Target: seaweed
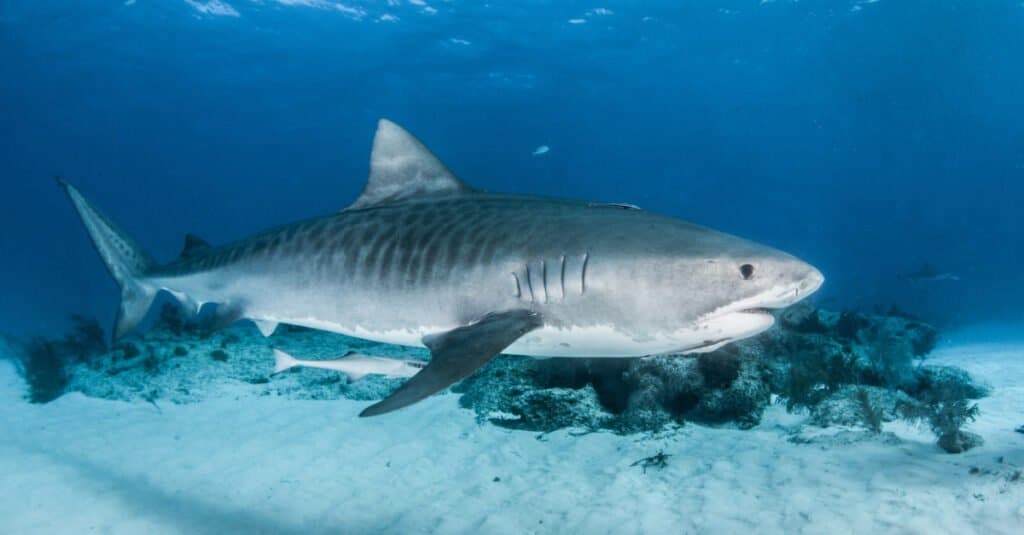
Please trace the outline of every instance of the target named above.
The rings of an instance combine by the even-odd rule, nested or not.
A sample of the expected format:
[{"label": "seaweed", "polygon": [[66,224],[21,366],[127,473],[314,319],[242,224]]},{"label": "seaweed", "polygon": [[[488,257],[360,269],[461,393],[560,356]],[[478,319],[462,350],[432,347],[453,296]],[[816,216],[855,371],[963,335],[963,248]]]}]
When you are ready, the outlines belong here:
[{"label": "seaweed", "polygon": [[975,419],[979,413],[978,406],[970,401],[984,394],[984,390],[973,384],[966,373],[950,372],[944,369],[939,369],[920,374],[918,388],[914,395],[918,403],[905,403],[901,405],[901,410],[905,418],[926,422],[938,439],[938,445],[944,450],[950,453],[959,453],[979,445],[983,442],[980,436],[961,430],[965,424]]},{"label": "seaweed", "polygon": [[35,337],[28,342],[18,357],[28,388],[28,399],[34,403],[46,403],[62,395],[70,382],[72,365],[88,363],[107,351],[107,346],[104,332],[95,319],[78,314],[73,314],[68,317],[71,326],[64,336],[58,339]]},{"label": "seaweed", "polygon": [[77,362],[86,362],[108,350],[104,332],[96,319],[77,314],[73,314],[68,317],[73,327],[64,335],[62,340],[63,352]]},{"label": "seaweed", "polygon": [[882,417],[872,404],[870,398],[866,389],[862,387],[857,389],[857,401],[859,402],[865,426],[874,433],[880,433],[882,429]]},{"label": "seaweed", "polygon": [[30,340],[20,357],[23,373],[29,388],[28,397],[31,403],[46,403],[60,397],[69,383],[69,375],[67,369],[67,362],[62,352],[61,342],[47,339],[39,336]]}]

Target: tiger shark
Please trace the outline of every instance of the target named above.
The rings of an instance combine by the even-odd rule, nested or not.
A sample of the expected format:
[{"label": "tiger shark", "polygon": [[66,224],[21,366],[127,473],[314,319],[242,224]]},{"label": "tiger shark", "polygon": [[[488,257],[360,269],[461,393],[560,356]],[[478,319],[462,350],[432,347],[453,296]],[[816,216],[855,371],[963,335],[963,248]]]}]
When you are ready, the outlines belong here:
[{"label": "tiger shark", "polygon": [[362,411],[361,416],[379,415],[413,404],[462,380],[500,353],[542,357],[630,357],[707,352],[768,329],[775,319],[768,310],[786,307],[817,291],[825,279],[816,268],[790,255],[751,241],[628,205],[485,192],[463,183],[415,137],[389,120],[380,120],[373,143],[369,176],[361,196],[340,212],[273,228],[232,243],[214,246],[190,234],[180,257],[161,266],[62,178],[57,180],[68,194],[102,260],[122,290],[113,336],[116,341],[138,326],[160,290],[167,292],[196,314],[205,303],[214,303],[221,324],[249,318],[268,337],[281,322],[382,342],[429,348],[431,362],[386,398]]}]

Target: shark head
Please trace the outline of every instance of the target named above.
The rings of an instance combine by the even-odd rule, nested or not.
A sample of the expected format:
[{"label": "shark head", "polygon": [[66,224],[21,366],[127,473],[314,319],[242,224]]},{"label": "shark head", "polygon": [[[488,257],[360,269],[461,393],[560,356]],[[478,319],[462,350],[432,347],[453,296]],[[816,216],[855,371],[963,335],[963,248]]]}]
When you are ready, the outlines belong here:
[{"label": "shark head", "polygon": [[679,248],[668,245],[676,253],[671,261],[657,263],[660,274],[649,278],[660,283],[651,289],[662,308],[673,311],[676,324],[670,337],[674,342],[672,353],[708,352],[734,341],[758,334],[773,325],[774,317],[770,311],[790,306],[815,292],[825,281],[821,272],[809,264],[784,252],[734,236],[695,226],[684,226],[675,228],[676,239],[686,245]]},{"label": "shark head", "polygon": [[687,328],[700,339],[683,349],[687,352],[705,352],[712,351],[730,342],[758,334],[774,325],[774,317],[770,311],[790,306],[817,291],[824,282],[824,277],[819,270],[795,257],[763,246],[757,246],[755,251],[746,251],[747,247],[740,248],[743,253],[704,260],[699,279],[710,288],[716,288],[705,307]]}]

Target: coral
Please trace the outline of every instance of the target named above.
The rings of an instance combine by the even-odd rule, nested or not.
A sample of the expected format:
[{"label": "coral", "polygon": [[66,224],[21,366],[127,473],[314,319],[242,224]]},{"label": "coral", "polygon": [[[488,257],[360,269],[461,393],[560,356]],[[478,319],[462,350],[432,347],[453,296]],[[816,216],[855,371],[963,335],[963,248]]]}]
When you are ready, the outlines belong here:
[{"label": "coral", "polygon": [[868,365],[868,376],[864,379],[867,383],[879,386],[896,387],[904,387],[911,383],[914,377],[913,362],[914,354],[913,345],[905,335],[906,331],[905,322],[899,319],[891,318],[887,318],[876,323],[866,331],[868,334],[862,346]]},{"label": "coral", "polygon": [[78,364],[90,364],[92,360],[106,352],[107,347],[103,330],[95,319],[73,313],[69,318],[72,327],[61,339],[34,338],[27,343],[18,356],[20,363],[20,369],[24,375],[29,389],[28,398],[35,403],[47,403],[63,394],[70,380],[70,366]]},{"label": "coral", "polygon": [[805,333],[825,333],[829,331],[829,326],[822,321],[819,311],[807,302],[801,302],[782,311],[779,315],[779,324],[796,332]]},{"label": "coral", "polygon": [[107,346],[104,333],[97,320],[77,314],[73,314],[69,317],[72,327],[62,340],[63,351],[68,357],[77,362],[84,362],[107,351]]},{"label": "coral", "polygon": [[682,357],[663,356],[637,360],[632,363],[622,376],[626,394],[625,410],[621,412],[617,424],[618,430],[626,432],[656,430],[671,422],[683,422],[683,416],[693,410],[699,404],[704,386],[704,381],[697,359]]},{"label": "coral", "polygon": [[899,409],[902,404],[913,403],[914,399],[901,391],[872,386],[855,385],[849,384],[842,387],[815,405],[811,407],[809,420],[812,424],[824,427],[836,425],[861,426],[876,432],[880,431],[882,423],[897,420],[901,415]]},{"label": "coral", "polygon": [[846,350],[836,341],[821,335],[814,335],[791,340],[780,351],[776,350],[775,355],[785,355],[789,365],[781,374],[782,378],[776,386],[776,391],[786,397],[789,408],[814,406],[836,391],[843,385],[859,382],[863,372],[856,356]]},{"label": "coral", "polygon": [[[710,353],[643,358],[535,359],[500,356],[453,388],[463,406],[475,411],[479,420],[510,428],[547,432],[566,427],[611,430],[618,433],[649,432],[689,422],[747,428],[757,425],[773,394],[785,398],[789,408],[807,407],[811,424],[859,426],[877,435],[884,422],[903,417],[927,421],[946,450],[964,449],[978,442],[961,427],[976,415],[976,407],[968,402],[987,393],[959,369],[916,365],[915,361],[932,348],[937,337],[934,329],[914,318],[821,310],[804,304],[779,313],[779,327]],[[381,399],[402,384],[402,380],[373,376],[351,383],[333,371],[310,369],[270,376],[273,364],[269,342],[247,324],[210,334],[183,320],[177,307],[164,308],[159,328],[96,356],[102,343],[96,323],[79,318],[66,338],[33,344],[34,380],[40,384],[38,399],[46,400],[66,390],[119,399],[168,399],[174,402],[193,401],[206,394],[212,381],[243,381],[259,395],[283,395],[303,399]],[[410,350],[306,329],[285,327],[277,331],[272,345],[314,358],[332,357],[353,350],[376,354],[409,356]],[[210,358],[186,358],[191,354]]]},{"label": "coral", "polygon": [[[749,428],[758,424],[765,408],[770,400],[770,390],[763,377],[762,370],[754,359],[737,359],[736,378],[727,384],[719,382],[709,382],[709,375],[704,375],[704,388],[697,407],[686,415],[688,419],[701,423],[710,423],[715,424],[733,422],[740,428]],[[728,356],[722,360],[729,360]]]},{"label": "coral", "polygon": [[938,445],[950,453],[959,453],[982,443],[981,437],[961,430],[962,426],[978,417],[978,407],[969,401],[985,395],[985,389],[975,384],[964,371],[951,368],[942,367],[922,370],[914,394],[915,402],[901,404],[901,410],[905,418],[926,421],[938,438]]},{"label": "coral", "polygon": [[[773,393],[785,397],[789,408],[809,407],[812,422],[821,425],[853,425],[879,432],[883,423],[900,417],[899,405],[922,406],[921,396],[936,389],[944,381],[970,388],[970,396],[984,395],[962,371],[915,366],[915,360],[935,342],[935,329],[908,316],[871,316],[852,312],[834,313],[803,305],[780,313],[779,329],[697,356],[663,356],[641,359],[553,359],[538,361],[500,357],[456,388],[465,407],[473,408],[482,420],[492,413],[504,415],[500,425],[524,429],[549,430],[569,422],[594,422],[620,433],[651,431],[687,421],[711,425],[732,424],[744,429],[757,425]],[[556,410],[551,403],[564,402],[567,406]],[[590,403],[592,390],[598,404]]]},{"label": "coral", "polygon": [[593,388],[589,386],[579,389],[554,388],[528,391],[514,400],[507,408],[509,414],[514,415],[513,419],[491,420],[509,427],[547,432],[569,427],[578,427],[590,429],[599,428],[608,419],[607,415],[602,409]]},{"label": "coral", "polygon": [[[462,393],[460,405],[474,410],[480,420],[487,420],[505,427],[546,432],[565,427],[597,428],[602,426],[611,416],[603,409],[594,387],[571,378],[578,373],[585,373],[585,369],[574,370],[571,364],[560,360],[542,361],[513,357],[498,357],[489,365],[455,387],[454,391]],[[578,385],[577,388],[562,385]]]},{"label": "coral", "polygon": [[843,311],[840,315],[836,325],[836,334],[839,338],[848,339],[856,339],[861,330],[870,325],[870,321],[864,316],[858,313],[851,311]]}]

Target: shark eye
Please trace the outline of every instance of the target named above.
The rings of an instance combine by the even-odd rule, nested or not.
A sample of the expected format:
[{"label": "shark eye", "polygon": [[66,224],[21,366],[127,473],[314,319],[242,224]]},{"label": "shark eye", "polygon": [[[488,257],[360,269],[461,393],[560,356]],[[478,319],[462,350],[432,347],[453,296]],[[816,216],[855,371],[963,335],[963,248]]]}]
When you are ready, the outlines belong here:
[{"label": "shark eye", "polygon": [[749,280],[752,276],[754,272],[754,266],[750,264],[742,264],[739,269],[741,274],[745,280]]}]

